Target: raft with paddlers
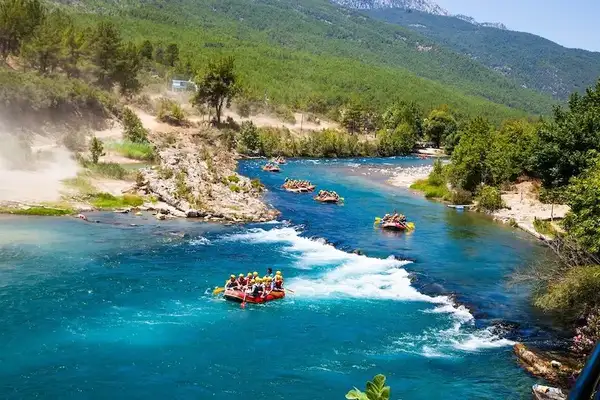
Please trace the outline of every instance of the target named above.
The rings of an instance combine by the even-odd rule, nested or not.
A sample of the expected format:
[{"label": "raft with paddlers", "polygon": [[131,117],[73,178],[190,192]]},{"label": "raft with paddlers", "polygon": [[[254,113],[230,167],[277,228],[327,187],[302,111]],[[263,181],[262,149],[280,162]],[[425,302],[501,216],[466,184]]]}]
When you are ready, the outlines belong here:
[{"label": "raft with paddlers", "polygon": [[286,164],[286,159],[284,157],[280,156],[275,158],[274,158],[269,161],[272,163],[279,164],[281,165]]},{"label": "raft with paddlers", "polygon": [[328,191],[322,190],[320,191],[319,191],[318,195],[314,197],[314,200],[323,203],[335,204],[340,203],[344,201],[344,198],[340,197],[335,191]]},{"label": "raft with paddlers", "polygon": [[269,163],[262,167],[262,169],[265,171],[270,172],[280,172],[280,168],[279,167],[277,164]]},{"label": "raft with paddlers", "polygon": [[281,186],[287,191],[295,193],[306,193],[314,191],[315,187],[311,182],[303,180],[291,180],[286,177],[284,184]]},{"label": "raft with paddlers", "polygon": [[259,304],[269,302],[274,300],[283,299],[285,296],[285,291],[272,291],[264,297],[262,295],[258,296],[252,296],[241,290],[235,289],[226,289],[223,295],[225,299],[231,301],[239,303],[247,302],[248,303]]},{"label": "raft with paddlers", "polygon": [[394,213],[393,215],[387,214],[382,218],[376,216],[374,224],[385,230],[400,231],[406,231],[415,229],[415,223],[407,221],[405,216],[401,214]]}]

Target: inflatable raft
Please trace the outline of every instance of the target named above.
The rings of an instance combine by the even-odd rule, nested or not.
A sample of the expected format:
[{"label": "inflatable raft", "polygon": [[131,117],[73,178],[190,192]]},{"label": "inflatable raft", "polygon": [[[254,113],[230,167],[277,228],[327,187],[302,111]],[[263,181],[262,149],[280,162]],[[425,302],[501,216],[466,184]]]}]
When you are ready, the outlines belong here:
[{"label": "inflatable raft", "polygon": [[289,192],[296,193],[304,193],[313,192],[315,188],[314,184],[310,186],[297,188],[289,188],[284,186],[284,189]]},{"label": "inflatable raft", "polygon": [[410,230],[414,229],[414,223],[409,222],[405,223],[389,222],[384,222],[386,223],[381,223],[381,229],[396,231],[399,231]]},{"label": "inflatable raft", "polygon": [[265,297],[256,297],[247,295],[242,291],[233,289],[229,289],[224,291],[224,298],[227,300],[240,303],[244,302],[249,303],[259,304],[269,302],[274,300],[283,299],[285,296],[285,291],[273,291]]},{"label": "inflatable raft", "polygon": [[265,166],[262,168],[264,171],[271,172],[280,172],[280,168],[277,166]]}]

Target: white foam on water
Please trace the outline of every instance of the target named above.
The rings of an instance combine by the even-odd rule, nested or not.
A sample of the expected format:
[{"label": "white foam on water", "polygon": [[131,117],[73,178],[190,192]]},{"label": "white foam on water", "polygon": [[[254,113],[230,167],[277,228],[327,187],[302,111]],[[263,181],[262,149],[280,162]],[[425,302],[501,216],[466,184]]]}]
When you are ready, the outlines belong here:
[{"label": "white foam on water", "polygon": [[[326,267],[325,272],[317,276],[300,276],[286,280],[286,286],[294,291],[298,299],[343,298],[381,299],[403,301],[416,301],[435,304],[435,307],[422,311],[426,313],[451,315],[451,328],[430,330],[422,335],[400,338],[396,343],[398,351],[408,352],[431,358],[455,356],[457,352],[471,352],[486,349],[509,346],[515,343],[494,334],[491,329],[473,330],[474,317],[466,307],[457,304],[448,296],[431,296],[421,293],[412,286],[409,273],[402,267],[412,262],[395,259],[391,256],[385,259],[375,258],[344,252],[327,243],[322,239],[313,239],[302,237],[297,229],[290,227],[284,227],[265,230],[259,228],[251,229],[246,232],[227,236],[223,240],[256,243],[281,243],[285,246],[283,250],[292,254],[296,259],[296,267],[310,269],[319,266]],[[405,347],[411,342],[410,348]]]},{"label": "white foam on water", "polygon": [[211,243],[212,242],[208,239],[202,236],[198,236],[200,237],[193,239],[189,241],[189,244],[193,246],[204,245],[210,245]]}]

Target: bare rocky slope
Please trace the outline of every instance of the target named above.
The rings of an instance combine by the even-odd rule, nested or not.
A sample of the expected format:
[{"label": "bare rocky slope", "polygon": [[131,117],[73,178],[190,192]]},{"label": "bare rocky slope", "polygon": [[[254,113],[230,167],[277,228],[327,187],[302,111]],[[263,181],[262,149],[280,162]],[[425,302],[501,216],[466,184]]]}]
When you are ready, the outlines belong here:
[{"label": "bare rocky slope", "polygon": [[210,128],[184,129],[171,128],[168,132],[152,132],[150,138],[158,150],[158,165],[141,170],[143,179],[138,188],[143,193],[155,196],[161,201],[174,208],[171,212],[177,216],[210,220],[225,220],[237,222],[246,221],[266,221],[274,219],[278,214],[275,210],[267,206],[262,200],[263,188],[260,182],[251,180],[236,173],[236,154],[234,150],[228,149],[224,141],[219,138],[219,131]]}]

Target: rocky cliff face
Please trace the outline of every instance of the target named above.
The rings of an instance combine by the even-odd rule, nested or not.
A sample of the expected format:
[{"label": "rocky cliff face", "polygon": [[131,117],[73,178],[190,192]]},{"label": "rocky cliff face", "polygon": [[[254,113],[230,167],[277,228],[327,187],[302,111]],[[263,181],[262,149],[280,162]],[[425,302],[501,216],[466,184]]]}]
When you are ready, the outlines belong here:
[{"label": "rocky cliff face", "polygon": [[263,188],[259,181],[253,181],[236,173],[235,153],[229,149],[216,138],[217,131],[207,130],[199,134],[183,132],[153,135],[152,141],[158,146],[159,165],[142,170],[143,182],[138,182],[140,190],[154,196],[178,210],[177,214],[193,218],[203,218],[207,220],[225,220],[237,222],[248,221],[266,221],[274,219],[279,213],[268,207],[262,200]]},{"label": "rocky cliff face", "polygon": [[347,7],[357,9],[374,9],[397,8],[415,10],[432,14],[448,16],[449,12],[433,2],[425,0],[330,0],[335,3]]}]

